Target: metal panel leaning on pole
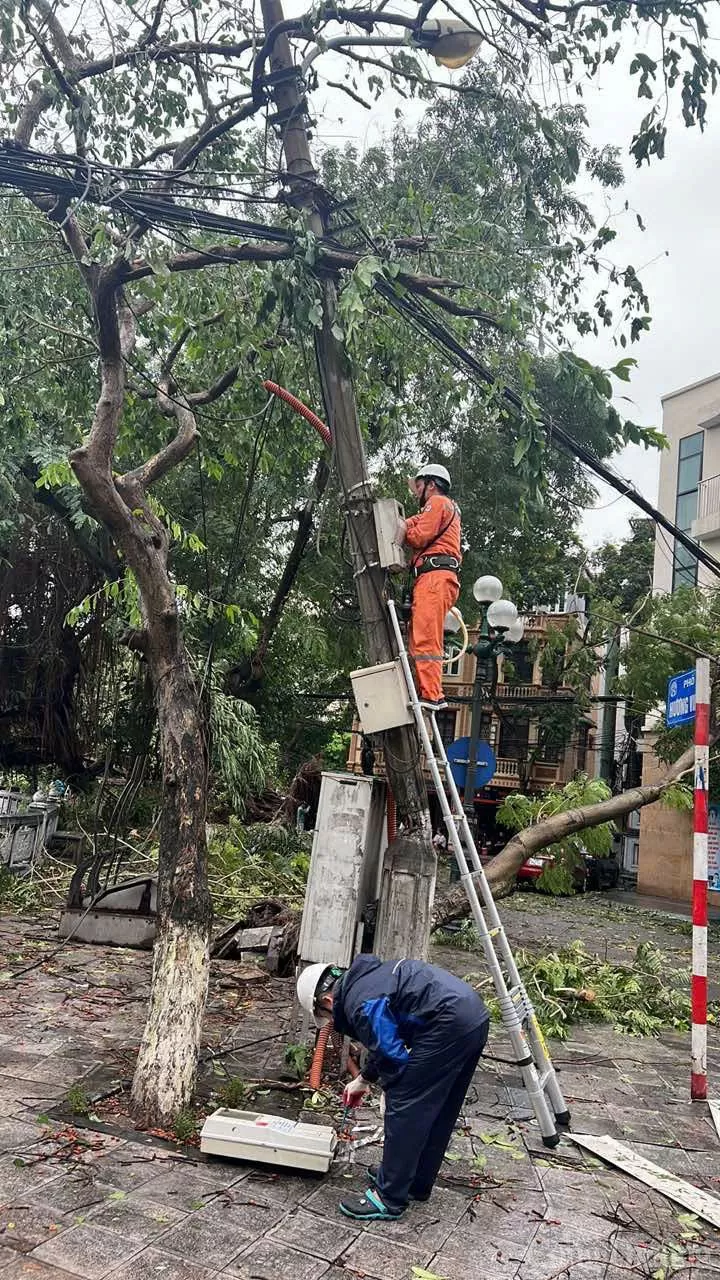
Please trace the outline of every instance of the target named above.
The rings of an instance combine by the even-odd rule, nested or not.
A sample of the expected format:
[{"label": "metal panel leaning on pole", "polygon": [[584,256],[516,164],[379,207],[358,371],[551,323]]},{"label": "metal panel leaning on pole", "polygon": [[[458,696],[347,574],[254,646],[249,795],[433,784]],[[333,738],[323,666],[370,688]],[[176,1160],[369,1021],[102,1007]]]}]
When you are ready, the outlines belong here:
[{"label": "metal panel leaning on pole", "polygon": [[694,742],[695,747],[694,782],[694,807],[692,915],[691,1042],[691,1099],[701,1101],[707,1099],[707,936],[708,914],[708,808],[710,686],[709,662],[708,658],[698,658],[696,665],[696,696]]}]

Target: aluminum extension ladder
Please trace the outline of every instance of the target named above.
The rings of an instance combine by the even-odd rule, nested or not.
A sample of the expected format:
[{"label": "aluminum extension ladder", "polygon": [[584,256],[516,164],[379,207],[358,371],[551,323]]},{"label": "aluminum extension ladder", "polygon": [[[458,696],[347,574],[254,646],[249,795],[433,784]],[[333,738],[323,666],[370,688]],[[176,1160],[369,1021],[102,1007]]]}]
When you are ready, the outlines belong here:
[{"label": "aluminum extension ladder", "polygon": [[[556,1126],[570,1124],[570,1114],[562,1094],[540,1025],[518,969],[480,860],[458,792],[434,713],[423,709],[420,704],[394,602],[389,600],[388,605],[411,706],[424,752],[441,806],[450,841],[492,978],[506,1030],[545,1145],[552,1148],[560,1141]],[[469,851],[473,872],[469,869],[465,849]],[[425,719],[426,714],[432,728],[432,740]]]}]

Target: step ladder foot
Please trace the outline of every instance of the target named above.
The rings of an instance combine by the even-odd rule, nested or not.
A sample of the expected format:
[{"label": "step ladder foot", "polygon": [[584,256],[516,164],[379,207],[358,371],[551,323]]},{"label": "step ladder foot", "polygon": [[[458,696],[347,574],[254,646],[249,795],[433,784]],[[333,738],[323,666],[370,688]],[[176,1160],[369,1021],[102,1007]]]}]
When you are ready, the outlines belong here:
[{"label": "step ladder foot", "polygon": [[562,1127],[568,1127],[571,1121],[571,1114],[569,1110],[567,1110],[560,1113],[555,1113],[555,1119],[557,1124]]},{"label": "step ladder foot", "polygon": [[554,1148],[560,1143],[560,1136],[557,1132],[548,1136],[543,1135],[542,1142],[548,1148]]}]

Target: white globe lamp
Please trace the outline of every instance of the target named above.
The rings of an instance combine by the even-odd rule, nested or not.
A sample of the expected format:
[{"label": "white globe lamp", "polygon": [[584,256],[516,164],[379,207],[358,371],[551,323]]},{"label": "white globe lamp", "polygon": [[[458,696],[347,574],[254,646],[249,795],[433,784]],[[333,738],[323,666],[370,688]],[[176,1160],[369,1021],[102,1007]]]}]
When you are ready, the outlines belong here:
[{"label": "white globe lamp", "polygon": [[489,607],[487,611],[487,621],[489,626],[498,631],[507,632],[518,619],[518,613],[515,604],[511,601],[503,599],[496,599]]},{"label": "white globe lamp", "polygon": [[514,623],[508,628],[503,639],[511,643],[517,643],[522,640],[524,632],[524,624],[522,619],[518,617]]},{"label": "white globe lamp", "polygon": [[476,580],[472,588],[474,597],[477,602],[483,604],[490,604],[499,600],[502,595],[503,586],[501,581],[496,577],[492,575],[483,575]]}]

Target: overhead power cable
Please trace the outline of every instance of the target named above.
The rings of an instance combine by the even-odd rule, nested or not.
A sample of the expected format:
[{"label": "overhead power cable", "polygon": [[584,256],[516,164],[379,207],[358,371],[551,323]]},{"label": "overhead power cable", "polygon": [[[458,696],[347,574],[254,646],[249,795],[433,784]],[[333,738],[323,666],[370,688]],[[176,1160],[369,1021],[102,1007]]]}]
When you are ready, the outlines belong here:
[{"label": "overhead power cable", "polygon": [[[0,142],[0,185],[11,186],[30,193],[54,194],[66,202],[89,202],[117,209],[154,224],[183,225],[199,229],[216,230],[287,244],[295,243],[295,233],[271,225],[214,213],[203,209],[178,206],[173,200],[129,188],[125,172],[73,157],[49,156]],[[551,443],[558,445],[641,510],[669,533],[715,576],[720,578],[720,562],[644,497],[635,487],[617,475],[588,449],[556,423],[541,419],[541,424]],[[453,357],[456,365],[487,386],[497,382],[494,374],[458,340],[452,330],[415,296],[400,295],[394,285],[383,276],[375,280],[376,289],[390,305]],[[524,417],[525,411],[521,397],[507,385],[501,389],[501,397],[517,413]],[[128,173],[136,181],[142,181],[142,174]],[[93,181],[93,172],[98,172],[98,181]]]},{"label": "overhead power cable", "polygon": [[[634,486],[617,475],[588,449],[556,423],[541,418],[541,424],[551,443],[559,445],[564,451],[572,455],[619,493],[624,496],[667,531],[716,577],[720,578],[720,562],[644,497]],[[453,355],[457,364],[485,385],[496,385],[497,379],[493,372],[463,346],[446,324],[439,320],[417,299],[400,295],[389,281],[379,276],[375,282],[375,288],[393,308],[442,347]],[[500,390],[501,397],[515,412],[524,417],[525,411],[521,397],[507,385]]]},{"label": "overhead power cable", "polygon": [[[212,230],[291,245],[297,239],[293,232],[271,224],[251,221],[198,208],[178,205],[174,199],[132,188],[123,175],[105,171],[88,161],[64,161],[58,157],[49,157],[0,145],[0,185],[11,186],[31,194],[53,195],[65,204],[77,207],[85,203],[100,205],[154,224],[187,226],[195,229]],[[139,175],[131,175],[136,181]]]}]

